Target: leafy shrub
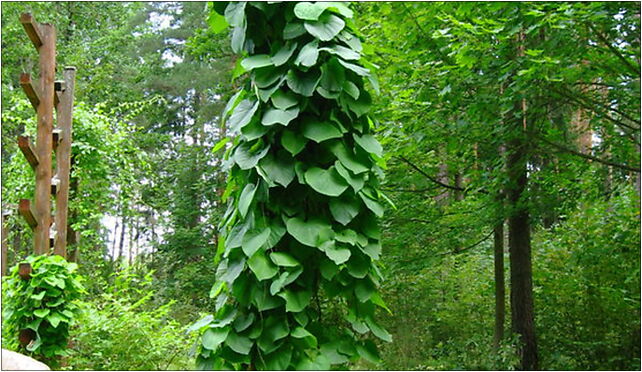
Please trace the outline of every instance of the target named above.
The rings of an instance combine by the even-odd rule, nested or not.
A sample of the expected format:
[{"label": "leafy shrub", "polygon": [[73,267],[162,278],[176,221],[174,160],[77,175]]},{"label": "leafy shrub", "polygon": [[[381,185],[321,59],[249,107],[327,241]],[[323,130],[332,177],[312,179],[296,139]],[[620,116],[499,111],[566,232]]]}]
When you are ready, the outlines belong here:
[{"label": "leafy shrub", "polygon": [[176,303],[172,301],[156,309],[151,301],[155,295],[151,288],[152,272],[142,277],[128,270],[124,270],[114,275],[113,281],[95,301],[85,304],[77,326],[71,331],[73,339],[73,357],[70,361],[70,368],[77,370],[85,369],[98,370],[180,370],[191,369],[193,362],[188,356],[188,348],[194,341],[186,333],[183,327],[169,315]]},{"label": "leafy shrub", "polygon": [[[8,336],[6,347],[17,351],[24,352],[54,367],[59,363],[56,357],[68,355],[67,347],[70,325],[78,315],[80,297],[85,291],[81,283],[82,278],[76,273],[77,267],[76,263],[69,263],[60,256],[30,256],[26,260],[32,267],[31,279],[23,280],[19,275],[19,264],[12,268],[10,276],[6,278],[3,288],[6,292],[3,304],[3,334]],[[18,343],[19,334],[22,341]]]}]

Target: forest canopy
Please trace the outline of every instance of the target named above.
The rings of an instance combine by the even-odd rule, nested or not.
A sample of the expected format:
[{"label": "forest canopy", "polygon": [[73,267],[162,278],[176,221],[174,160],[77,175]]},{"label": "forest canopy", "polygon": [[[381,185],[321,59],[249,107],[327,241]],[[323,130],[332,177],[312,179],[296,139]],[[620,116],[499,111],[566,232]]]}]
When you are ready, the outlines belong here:
[{"label": "forest canopy", "polygon": [[[127,370],[239,369],[640,370],[640,2],[65,2],[2,2],[2,203],[3,217],[2,346],[66,369]],[[39,76],[38,55],[19,20],[23,12],[56,28],[56,67],[76,66],[66,259],[34,257],[33,230],[17,210],[20,199],[34,199],[34,172],[18,146],[18,135],[36,136],[37,116],[21,85],[21,72]],[[30,262],[40,283],[27,287],[17,274],[20,262]],[[22,329],[32,329],[39,343],[21,344],[18,335]]]}]

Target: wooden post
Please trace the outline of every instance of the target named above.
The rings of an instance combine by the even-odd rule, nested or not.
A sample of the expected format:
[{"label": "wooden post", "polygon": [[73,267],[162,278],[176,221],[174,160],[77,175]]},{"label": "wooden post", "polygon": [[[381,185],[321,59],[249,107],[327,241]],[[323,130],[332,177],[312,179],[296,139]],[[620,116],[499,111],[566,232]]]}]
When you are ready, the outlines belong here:
[{"label": "wooden post", "polygon": [[57,106],[57,118],[58,130],[60,131],[56,157],[57,164],[56,166],[59,183],[56,195],[56,210],[55,221],[57,234],[57,238],[54,244],[54,253],[66,257],[67,235],[69,186],[71,155],[71,144],[75,78],[76,71],[75,67],[66,67],[64,71],[64,83],[56,84],[59,88],[59,102]]},{"label": "wooden post", "polygon": [[7,219],[11,212],[7,210],[3,210],[2,215],[2,234],[1,241],[2,239],[1,252],[1,275],[6,277],[7,273],[8,267],[7,268],[8,256],[8,232]]}]

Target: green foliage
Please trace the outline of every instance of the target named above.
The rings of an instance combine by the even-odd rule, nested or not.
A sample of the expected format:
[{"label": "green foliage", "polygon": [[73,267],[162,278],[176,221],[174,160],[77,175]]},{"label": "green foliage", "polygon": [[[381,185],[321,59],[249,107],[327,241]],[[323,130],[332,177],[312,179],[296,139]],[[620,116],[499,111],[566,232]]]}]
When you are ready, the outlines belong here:
[{"label": "green foliage", "polygon": [[69,363],[69,368],[75,370],[181,370],[190,369],[191,360],[188,356],[188,349],[194,338],[186,335],[185,328],[170,315],[175,310],[176,302],[170,301],[161,306],[156,306],[151,302],[155,295],[151,287],[152,273],[142,276],[127,270],[113,274],[113,282],[105,288],[105,292],[91,302],[85,303],[77,324],[71,331],[73,341]]},{"label": "green foliage", "polygon": [[[28,354],[56,367],[58,361],[57,357],[68,355],[67,346],[69,335],[69,328],[78,319],[80,299],[85,290],[81,283],[82,279],[76,272],[78,266],[74,263],[69,263],[63,258],[57,255],[49,256],[42,256],[30,256],[24,261],[32,266],[32,271],[30,279],[24,280],[18,275],[19,265],[13,267],[10,274],[3,283],[3,289],[6,293],[3,303],[3,337],[13,338],[13,342],[8,343],[15,349]],[[22,330],[31,340],[27,345],[18,345],[16,341]]]},{"label": "green foliage", "polygon": [[[371,77],[371,71],[360,65],[368,62],[361,60],[351,22],[352,12],[341,3],[287,4],[231,3],[224,10],[227,23],[233,26],[232,49],[249,53],[240,63],[249,74],[249,79],[240,92],[231,99],[224,114],[230,134],[238,135],[226,153],[226,164],[230,171],[228,182],[229,207],[221,224],[224,234],[219,243],[217,281],[210,294],[216,299],[216,314],[205,318],[192,327],[202,335],[197,362],[198,368],[325,369],[357,360],[360,356],[375,362],[380,360],[373,342],[360,335],[370,332],[385,341],[391,341],[391,336],[375,320],[375,308],[386,305],[376,293],[381,277],[372,252],[380,250],[378,219],[383,213],[381,193],[378,189],[381,171],[381,147],[371,135],[374,128],[368,113],[370,98],[362,77]],[[341,318],[325,321],[321,298],[341,303]],[[349,64],[340,58],[353,60]]]}]

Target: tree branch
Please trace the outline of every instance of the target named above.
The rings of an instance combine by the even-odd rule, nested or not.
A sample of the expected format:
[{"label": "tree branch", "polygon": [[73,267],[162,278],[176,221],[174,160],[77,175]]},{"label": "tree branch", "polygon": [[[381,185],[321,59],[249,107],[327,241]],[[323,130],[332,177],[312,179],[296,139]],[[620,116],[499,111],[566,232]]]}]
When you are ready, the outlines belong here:
[{"label": "tree branch", "polygon": [[632,65],[630,61],[625,57],[607,40],[605,36],[594,28],[591,24],[587,24],[590,30],[594,32],[597,36],[607,47],[616,57],[622,61],[633,74],[635,76],[640,76],[640,65],[636,68]]},{"label": "tree branch", "polygon": [[453,190],[458,191],[465,191],[465,189],[460,187],[452,186],[443,183],[435,178],[434,178],[414,164],[404,157],[402,156],[396,156],[400,159],[406,163],[418,172],[427,178],[431,181],[442,187]]},{"label": "tree branch", "polygon": [[642,169],[632,167],[624,164],[616,163],[612,161],[604,159],[599,158],[591,155],[585,154],[556,143],[550,141],[541,136],[536,135],[537,138],[546,143],[562,151],[590,160],[594,161],[617,168],[629,171],[640,173]]},{"label": "tree branch", "polygon": [[485,241],[491,237],[493,233],[492,229],[491,232],[475,243],[467,247],[451,252],[447,252],[438,254],[442,256],[450,254],[460,254],[477,246]]}]

